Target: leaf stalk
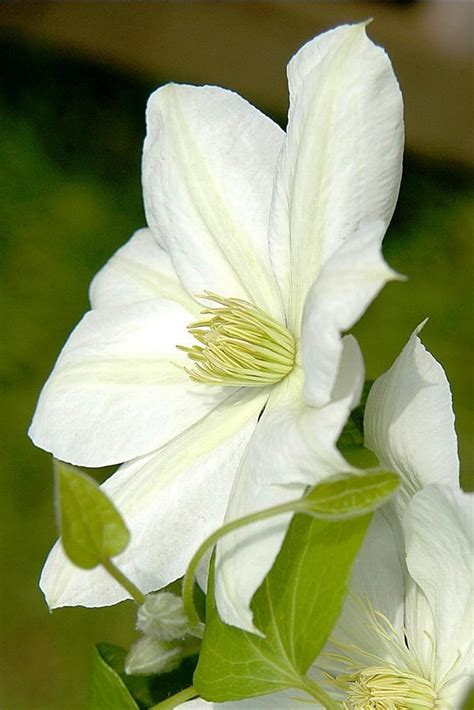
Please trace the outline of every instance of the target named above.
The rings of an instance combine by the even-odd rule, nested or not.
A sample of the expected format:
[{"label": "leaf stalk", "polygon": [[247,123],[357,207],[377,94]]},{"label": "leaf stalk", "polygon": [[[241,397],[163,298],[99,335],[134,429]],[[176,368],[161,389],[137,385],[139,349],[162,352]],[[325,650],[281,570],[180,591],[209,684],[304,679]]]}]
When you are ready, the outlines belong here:
[{"label": "leaf stalk", "polygon": [[198,694],[194,686],[191,686],[166,699],[151,707],[150,710],[171,710],[187,700],[190,700],[198,696]]},{"label": "leaf stalk", "polygon": [[109,574],[129,593],[136,603],[140,606],[145,602],[145,597],[135,584],[120,571],[108,557],[100,562],[102,565]]},{"label": "leaf stalk", "polygon": [[305,691],[313,697],[327,710],[340,710],[340,705],[333,700],[317,683],[307,676],[302,676],[300,688]]}]

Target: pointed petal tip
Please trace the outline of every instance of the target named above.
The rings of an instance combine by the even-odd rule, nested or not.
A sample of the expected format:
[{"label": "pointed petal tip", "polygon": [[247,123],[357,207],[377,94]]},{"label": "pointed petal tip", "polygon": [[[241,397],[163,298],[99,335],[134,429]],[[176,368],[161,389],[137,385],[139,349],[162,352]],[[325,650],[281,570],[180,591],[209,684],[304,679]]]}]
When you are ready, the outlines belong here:
[{"label": "pointed petal tip", "polygon": [[[34,414],[30,425],[27,431],[27,434],[33,445],[38,448],[51,455],[54,462],[57,453],[55,449],[51,444],[47,438],[43,436],[41,424],[41,418],[38,413],[38,407]],[[67,462],[76,465],[81,465],[70,460]]]},{"label": "pointed petal tip", "polygon": [[[370,17],[366,19],[359,22],[347,24],[348,31],[355,33],[353,34],[359,33],[367,36],[366,28],[374,21],[374,17]],[[370,40],[371,42],[370,38],[366,37]]]},{"label": "pointed petal tip", "polygon": [[[410,348],[410,347],[419,348],[426,354],[430,357],[434,359],[432,355],[427,350],[423,342],[419,336],[422,330],[424,330],[425,326],[429,322],[429,317],[427,317],[419,323],[413,330],[409,337],[407,342],[403,350]],[[432,382],[427,381],[425,386],[429,386]]]},{"label": "pointed petal tip", "polygon": [[429,320],[429,317],[427,317],[422,321],[421,321],[417,327],[414,330],[411,337],[416,336],[422,331]]},{"label": "pointed petal tip", "polygon": [[388,265],[387,266],[390,273],[390,277],[389,280],[404,282],[408,281],[410,279],[407,275],[399,273],[393,269]]},{"label": "pointed petal tip", "polygon": [[42,568],[38,584],[40,590],[42,594],[50,612],[51,612],[55,609],[60,608],[65,605],[61,603],[61,602],[57,595],[55,595],[50,587],[49,583],[49,576],[47,572],[48,562],[49,557]]},{"label": "pointed petal tip", "polygon": [[382,252],[380,249],[380,255],[381,265],[382,269],[380,275],[380,279],[383,280],[383,284],[381,288],[387,283],[394,281],[399,282],[406,282],[409,278],[403,274],[399,273],[395,270],[386,262]]}]

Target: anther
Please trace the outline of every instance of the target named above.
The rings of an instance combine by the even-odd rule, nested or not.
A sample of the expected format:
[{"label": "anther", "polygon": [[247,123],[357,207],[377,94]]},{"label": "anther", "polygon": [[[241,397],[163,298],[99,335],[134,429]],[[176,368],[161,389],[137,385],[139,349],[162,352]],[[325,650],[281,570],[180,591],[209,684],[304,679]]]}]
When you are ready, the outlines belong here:
[{"label": "anther", "polygon": [[243,300],[234,298],[224,298],[209,291],[197,297],[218,305],[203,309],[201,315],[209,317],[190,324],[188,330],[199,344],[188,347],[178,345],[177,348],[185,352],[193,363],[193,367],[186,370],[194,382],[224,386],[262,386],[276,383],[288,375],[294,366],[296,348],[294,339],[290,332],[256,306]]}]

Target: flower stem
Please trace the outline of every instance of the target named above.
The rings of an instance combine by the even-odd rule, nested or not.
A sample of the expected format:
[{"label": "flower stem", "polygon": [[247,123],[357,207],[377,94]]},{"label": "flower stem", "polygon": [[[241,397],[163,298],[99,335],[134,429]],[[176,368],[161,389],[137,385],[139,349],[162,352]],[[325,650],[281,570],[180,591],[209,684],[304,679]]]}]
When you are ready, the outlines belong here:
[{"label": "flower stem", "polygon": [[145,601],[145,597],[140,590],[136,587],[134,583],[125,576],[112,562],[109,558],[106,558],[101,562],[106,571],[127,591],[138,605],[142,605]]},{"label": "flower stem", "polygon": [[348,474],[334,481],[331,486],[330,482],[322,483],[314,488],[302,498],[256,512],[225,524],[208,537],[200,546],[190,562],[183,581],[182,595],[185,612],[192,629],[199,624],[199,618],[194,606],[193,593],[196,570],[204,554],[226,535],[248,525],[286,513],[305,513],[317,519],[337,521],[349,519],[370,513],[384,503],[397,487],[399,482],[398,476],[384,471],[373,470],[366,472],[364,479],[355,492],[359,494],[359,501],[354,502],[351,497],[355,491],[343,489],[347,478],[354,478],[354,474]]},{"label": "flower stem", "polygon": [[183,582],[183,590],[182,595],[184,608],[192,628],[199,623],[199,618],[194,606],[193,594],[195,575],[196,570],[202,558],[209,548],[213,547],[221,538],[230,533],[247,525],[289,512],[307,512],[311,514],[303,499],[286,503],[251,514],[224,525],[207,538],[198,549],[191,560],[187,569]]},{"label": "flower stem", "polygon": [[182,703],[195,697],[198,695],[194,686],[191,686],[166,699],[151,707],[150,710],[171,710],[176,707]]},{"label": "flower stem", "polygon": [[326,710],[340,710],[340,705],[333,700],[317,683],[307,676],[302,676],[300,688],[316,699]]}]

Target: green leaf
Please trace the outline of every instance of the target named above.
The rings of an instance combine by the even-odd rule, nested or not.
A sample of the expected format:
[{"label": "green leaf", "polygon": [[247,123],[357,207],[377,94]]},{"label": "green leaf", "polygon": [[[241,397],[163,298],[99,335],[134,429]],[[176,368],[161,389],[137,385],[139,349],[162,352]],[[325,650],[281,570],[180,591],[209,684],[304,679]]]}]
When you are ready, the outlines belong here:
[{"label": "green leaf", "polygon": [[129,532],[121,516],[109,499],[94,480],[75,467],[61,462],[55,461],[57,511],[60,533],[64,550],[71,561],[81,568],[90,569],[123,551],[129,542]]},{"label": "green leaf", "polygon": [[337,443],[338,448],[342,451],[346,448],[351,447],[360,447],[364,445],[363,434],[351,416],[346,423]]},{"label": "green leaf", "polygon": [[364,435],[364,417],[367,400],[369,394],[375,380],[366,380],[364,384],[359,405],[353,410],[350,416],[350,421],[353,421],[359,430],[362,436]]},{"label": "green leaf", "polygon": [[320,516],[327,520],[333,520],[346,519],[372,512],[386,502],[399,485],[399,477],[396,473],[375,470],[359,475],[347,474],[332,478],[317,485],[301,500],[300,507],[312,512],[316,516]]},{"label": "green leaf", "polygon": [[148,707],[154,704],[155,700],[152,690],[152,685],[153,679],[149,676],[143,676],[127,675],[125,672],[125,662],[127,654],[126,650],[113,644],[107,643],[98,643],[96,648],[101,657],[107,664],[120,678],[134,700],[138,703],[140,707]]},{"label": "green leaf", "polygon": [[138,710],[139,706],[135,702],[129,693],[125,685],[119,675],[109,664],[106,659],[102,656],[100,647],[96,647],[93,652],[92,668],[91,672],[87,710]]},{"label": "green leaf", "polygon": [[346,460],[353,466],[360,469],[372,469],[378,466],[379,463],[376,455],[364,446],[346,446],[348,445],[340,446],[339,449]]},{"label": "green leaf", "polygon": [[378,461],[376,456],[364,446],[364,416],[366,403],[373,381],[365,381],[360,404],[352,412],[341,434],[337,443],[337,447],[348,461],[354,466],[361,468],[372,468],[378,465]]},{"label": "green leaf", "polygon": [[[96,647],[96,651],[102,660],[119,678],[126,689],[139,708],[149,708],[167,700],[191,685],[193,673],[196,666],[197,659],[195,655],[185,658],[179,669],[162,675],[140,676],[125,673],[125,660],[128,652],[121,647],[108,643],[99,643]],[[92,706],[87,710],[95,710],[96,706]],[[94,654],[94,663],[98,662]]]},{"label": "green leaf", "polygon": [[361,477],[348,476],[326,482],[314,488],[305,500],[318,515],[325,513],[336,518],[342,515],[354,517],[333,520],[301,514],[294,516],[282,547],[273,567],[252,601],[255,625],[264,633],[265,638],[228,626],[220,620],[214,602],[212,573],[209,582],[207,601],[207,622],[200,656],[194,679],[195,688],[204,699],[216,702],[235,700],[270,693],[287,688],[302,688],[302,678],[321,650],[339,615],[344,599],[353,560],[361,544],[371,517],[370,511],[386,499],[399,483],[395,474],[372,473]]},{"label": "green leaf", "polygon": [[196,612],[193,588],[196,571],[204,555],[223,537],[229,533],[253,523],[290,512],[295,513],[301,512],[323,520],[340,520],[352,518],[374,510],[385,502],[398,486],[399,480],[398,475],[388,472],[368,471],[360,475],[348,474],[337,477],[312,489],[309,494],[299,499],[253,513],[226,524],[210,535],[200,546],[189,563],[183,582],[182,595],[185,610],[191,627],[198,629],[200,624],[200,617]]}]

